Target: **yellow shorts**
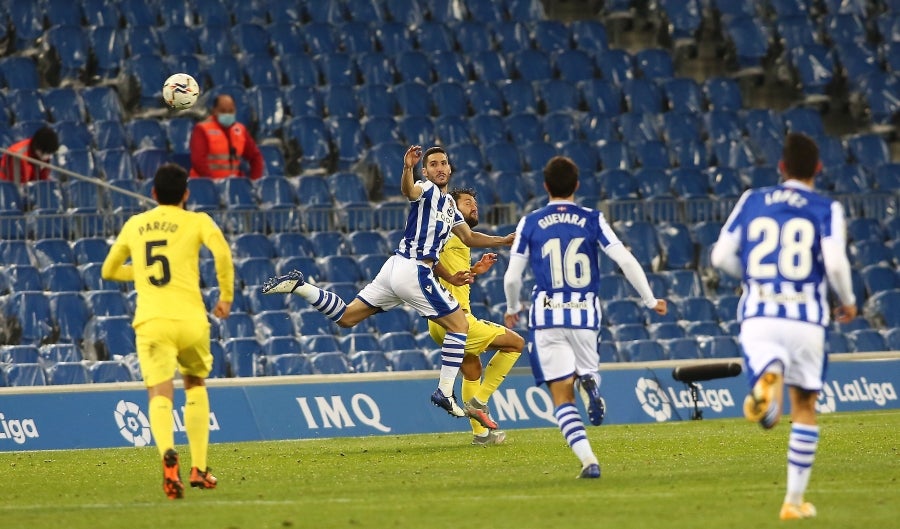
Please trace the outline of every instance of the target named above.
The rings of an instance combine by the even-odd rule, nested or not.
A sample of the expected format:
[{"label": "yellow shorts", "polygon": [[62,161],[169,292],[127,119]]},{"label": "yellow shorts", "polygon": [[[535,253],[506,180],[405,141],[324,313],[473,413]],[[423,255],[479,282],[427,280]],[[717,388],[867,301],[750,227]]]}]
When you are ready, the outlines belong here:
[{"label": "yellow shorts", "polygon": [[[476,318],[470,313],[466,313],[466,318],[469,324],[469,329],[465,346],[465,354],[479,355],[484,352],[489,345],[498,337],[503,335],[506,331],[505,327],[492,322]],[[444,328],[429,319],[429,333],[438,346],[442,343],[446,332]]]},{"label": "yellow shorts", "polygon": [[173,378],[176,368],[183,375],[190,375],[206,379],[211,371],[213,360],[210,350],[210,334],[208,321],[199,322],[180,320],[154,319],[140,323],[135,329],[137,353],[145,386],[152,387]]}]

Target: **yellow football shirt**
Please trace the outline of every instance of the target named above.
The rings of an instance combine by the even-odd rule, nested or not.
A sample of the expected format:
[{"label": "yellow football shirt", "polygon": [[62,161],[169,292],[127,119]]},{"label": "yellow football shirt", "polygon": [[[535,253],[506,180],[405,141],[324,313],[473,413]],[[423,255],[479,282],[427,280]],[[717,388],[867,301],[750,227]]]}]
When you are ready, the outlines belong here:
[{"label": "yellow football shirt", "polygon": [[[439,257],[439,262],[452,274],[464,270],[469,270],[471,267],[471,250],[456,235],[451,235],[448,241],[445,245]],[[455,286],[444,280],[440,279],[441,284],[450,291],[465,312],[471,312],[470,299],[470,285]]]},{"label": "yellow football shirt", "polygon": [[[234,292],[234,271],[231,251],[220,229],[208,214],[188,211],[178,206],[162,205],[132,217],[125,223],[103,264],[102,277],[122,281],[134,281],[137,297],[134,326],[153,318],[207,321],[207,313],[200,289],[199,254],[201,246],[206,246],[214,257],[221,301],[232,301]],[[129,266],[124,263],[130,257],[132,262]]]}]

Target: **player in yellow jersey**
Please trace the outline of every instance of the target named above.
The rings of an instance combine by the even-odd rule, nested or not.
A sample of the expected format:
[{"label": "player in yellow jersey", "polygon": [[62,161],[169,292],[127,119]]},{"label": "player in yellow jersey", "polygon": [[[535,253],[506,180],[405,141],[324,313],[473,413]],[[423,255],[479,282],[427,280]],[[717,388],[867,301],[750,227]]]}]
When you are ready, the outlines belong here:
[{"label": "player in yellow jersey", "polygon": [[149,393],[149,414],[151,431],[163,462],[163,488],[169,499],[183,498],[184,486],[180,478],[179,456],[175,449],[173,420],[174,374],[176,368],[181,371],[185,392],[184,421],[191,454],[190,485],[203,489],[214,489],[218,483],[207,467],[210,407],[205,381],[211,370],[213,360],[210,350],[210,326],[199,285],[199,252],[202,246],[208,247],[214,258],[220,294],[212,314],[219,318],[228,318],[233,300],[234,270],[230,249],[220,229],[208,214],[186,211],[183,206],[188,197],[187,172],[177,165],[167,164],[159,168],[154,176],[153,197],[160,203],[157,207],[131,217],[124,225],[102,266],[102,278],[115,281],[133,281],[138,295],[133,323],[135,329],[137,353],[144,381]]},{"label": "player in yellow jersey", "polygon": [[[469,323],[469,331],[465,345],[465,354],[460,368],[463,376],[462,387],[462,398],[466,409],[475,408],[486,412],[488,400],[502,382],[522,352],[525,342],[521,336],[503,326],[474,317],[471,313],[470,284],[476,276],[487,272],[496,261],[497,257],[495,253],[485,253],[475,265],[471,265],[471,251],[459,238],[451,235],[440,255],[435,271],[441,282],[459,303]],[[459,211],[471,229],[478,225],[477,193],[472,189],[454,189],[450,193]],[[470,419],[474,436],[472,444],[484,446],[503,443],[506,434],[498,429],[490,430],[474,419]],[[441,344],[446,330],[429,320],[429,332],[436,343]],[[498,350],[483,372],[485,377],[482,382],[482,364],[479,355],[488,350]]]}]

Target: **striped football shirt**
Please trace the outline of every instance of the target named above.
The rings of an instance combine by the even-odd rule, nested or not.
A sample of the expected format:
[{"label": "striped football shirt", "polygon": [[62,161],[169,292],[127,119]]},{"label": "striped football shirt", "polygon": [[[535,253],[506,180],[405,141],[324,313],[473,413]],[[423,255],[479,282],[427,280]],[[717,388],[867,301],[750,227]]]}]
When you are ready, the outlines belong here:
[{"label": "striped football shirt", "polygon": [[462,215],[458,212],[454,199],[448,194],[443,193],[431,182],[426,180],[415,183],[422,188],[423,192],[417,200],[411,202],[404,235],[395,253],[404,257],[414,259],[429,259],[436,261],[441,250],[448,240],[452,228],[464,222]]},{"label": "striped football shirt", "polygon": [[529,326],[533,329],[560,327],[599,329],[601,317],[600,301],[597,295],[599,287],[599,251],[621,243],[601,212],[580,206],[568,201],[554,200],[523,218],[518,225],[511,253],[526,257],[535,279],[529,312]]}]

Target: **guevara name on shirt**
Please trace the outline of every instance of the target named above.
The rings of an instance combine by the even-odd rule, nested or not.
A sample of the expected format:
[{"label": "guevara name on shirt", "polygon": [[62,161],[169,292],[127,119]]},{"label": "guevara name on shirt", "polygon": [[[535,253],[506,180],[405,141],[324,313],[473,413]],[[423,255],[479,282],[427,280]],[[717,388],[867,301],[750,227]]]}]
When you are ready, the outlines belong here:
[{"label": "guevara name on shirt", "polygon": [[553,213],[541,218],[538,222],[539,227],[545,229],[555,224],[562,223],[573,224],[583,228],[586,222],[586,217],[571,213]]}]

